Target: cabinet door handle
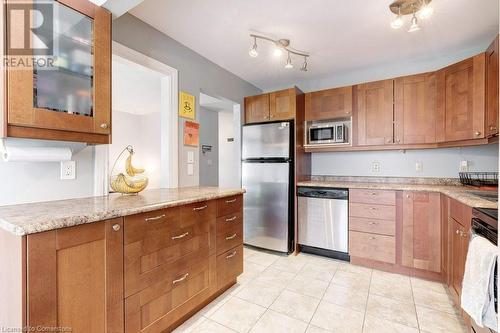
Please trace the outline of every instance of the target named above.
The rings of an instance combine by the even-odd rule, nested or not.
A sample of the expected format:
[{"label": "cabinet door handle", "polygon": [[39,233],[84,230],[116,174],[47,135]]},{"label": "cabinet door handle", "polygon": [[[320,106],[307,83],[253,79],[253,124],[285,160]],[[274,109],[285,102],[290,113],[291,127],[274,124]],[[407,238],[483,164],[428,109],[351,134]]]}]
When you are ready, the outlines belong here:
[{"label": "cabinet door handle", "polygon": [[378,222],[369,222],[370,225],[378,225]]},{"label": "cabinet door handle", "polygon": [[145,222],[153,221],[161,219],[167,216],[165,215],[167,214],[163,214],[155,217],[145,218]]},{"label": "cabinet door handle", "polygon": [[171,238],[172,240],[181,239],[187,236],[188,234],[189,236],[189,232],[184,232],[186,233],[176,236],[172,236]]},{"label": "cabinet door handle", "polygon": [[237,199],[235,198],[233,199],[224,201],[227,203],[233,203],[237,201]]},{"label": "cabinet door handle", "polygon": [[490,131],[496,131],[497,129],[497,127],[495,126],[491,126],[489,127]]},{"label": "cabinet door handle", "polygon": [[237,235],[235,232],[234,234],[225,238],[226,240],[230,240],[234,239]]},{"label": "cabinet door handle", "polygon": [[233,252],[225,257],[227,259],[229,259],[235,256],[237,252],[235,251],[233,251]]},{"label": "cabinet door handle", "polygon": [[376,195],[378,194],[375,192],[372,192],[369,194],[373,196]]},{"label": "cabinet door handle", "polygon": [[481,132],[480,131],[476,131],[475,134],[475,136],[480,136],[481,134]]},{"label": "cabinet door handle", "polygon": [[186,279],[189,275],[189,273],[186,273],[180,278],[172,281],[173,286],[174,285],[183,281],[186,280]]},{"label": "cabinet door handle", "polygon": [[207,208],[209,206],[207,205],[203,205],[205,206],[197,207],[193,208],[193,211],[199,211]]},{"label": "cabinet door handle", "polygon": [[103,129],[107,129],[108,128],[108,124],[104,123],[100,124],[100,127]]},{"label": "cabinet door handle", "polygon": [[233,217],[225,219],[226,222],[230,222],[236,220],[237,216],[233,216]]},{"label": "cabinet door handle", "polygon": [[112,227],[113,230],[115,231],[119,231],[121,228],[122,227],[118,224],[114,224]]},{"label": "cabinet door handle", "polygon": [[369,240],[375,240],[375,237],[369,237]]},{"label": "cabinet door handle", "polygon": [[456,230],[456,234],[459,235],[460,234],[460,230]]},{"label": "cabinet door handle", "polygon": [[388,138],[387,143],[392,143],[392,141],[393,140],[389,139]]}]

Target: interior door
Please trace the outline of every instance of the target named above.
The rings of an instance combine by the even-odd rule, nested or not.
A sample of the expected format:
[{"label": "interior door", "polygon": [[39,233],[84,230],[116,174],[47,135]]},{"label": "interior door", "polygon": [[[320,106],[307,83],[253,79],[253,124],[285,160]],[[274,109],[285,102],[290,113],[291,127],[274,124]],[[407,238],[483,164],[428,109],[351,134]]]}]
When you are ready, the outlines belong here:
[{"label": "interior door", "polygon": [[357,85],[358,119],[358,145],[381,145],[394,143],[393,132],[393,80],[386,80]]},{"label": "interior door", "polygon": [[289,216],[289,180],[290,164],[287,162],[263,163],[255,162],[244,162],[242,169],[242,185],[246,192],[244,196],[244,243],[263,248],[283,252],[288,252],[288,231],[290,221]]}]

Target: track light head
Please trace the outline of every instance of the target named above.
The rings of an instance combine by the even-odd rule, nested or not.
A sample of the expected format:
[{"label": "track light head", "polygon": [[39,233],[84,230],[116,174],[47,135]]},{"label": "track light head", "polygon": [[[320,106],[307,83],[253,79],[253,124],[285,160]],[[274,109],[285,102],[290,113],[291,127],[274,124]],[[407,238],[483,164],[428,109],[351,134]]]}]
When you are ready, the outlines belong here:
[{"label": "track light head", "polygon": [[252,47],[249,52],[249,55],[252,57],[256,57],[258,56],[257,45],[256,37],[254,37],[254,43]]}]

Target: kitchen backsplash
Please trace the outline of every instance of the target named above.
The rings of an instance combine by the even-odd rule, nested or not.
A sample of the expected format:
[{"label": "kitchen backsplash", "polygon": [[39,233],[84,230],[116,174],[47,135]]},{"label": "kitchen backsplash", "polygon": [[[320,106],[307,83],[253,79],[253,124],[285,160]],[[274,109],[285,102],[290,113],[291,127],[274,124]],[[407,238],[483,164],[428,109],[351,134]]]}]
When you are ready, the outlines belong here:
[{"label": "kitchen backsplash", "polygon": [[[461,161],[468,161],[468,171],[498,171],[498,144],[492,144],[483,146],[460,148],[450,148],[417,150],[395,151],[352,152],[312,153],[312,175],[351,176],[403,177],[424,178],[458,178]],[[419,167],[420,171],[417,171],[417,162]]]}]

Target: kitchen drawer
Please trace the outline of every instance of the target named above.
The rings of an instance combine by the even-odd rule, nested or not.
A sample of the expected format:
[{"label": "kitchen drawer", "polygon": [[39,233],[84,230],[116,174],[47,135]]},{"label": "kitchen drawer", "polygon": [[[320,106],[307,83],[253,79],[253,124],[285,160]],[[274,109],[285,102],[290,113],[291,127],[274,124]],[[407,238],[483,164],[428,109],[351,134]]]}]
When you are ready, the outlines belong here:
[{"label": "kitchen drawer", "polygon": [[243,196],[241,195],[236,195],[236,196],[221,198],[217,200],[217,216],[219,217],[234,213],[236,213],[242,211],[243,205]]},{"label": "kitchen drawer", "polygon": [[217,255],[221,254],[243,243],[243,228],[242,213],[240,212],[236,214],[228,215],[217,219],[217,242],[216,240],[217,248]]},{"label": "kitchen drawer", "polygon": [[191,224],[198,221],[202,221],[215,219],[216,217],[217,204],[215,200],[210,200],[212,201],[207,201],[199,202],[182,206],[181,207],[181,224]]},{"label": "kitchen drawer", "polygon": [[349,201],[352,202],[372,204],[391,205],[395,205],[396,201],[396,191],[379,190],[357,189],[350,189],[349,192]]},{"label": "kitchen drawer", "polygon": [[[169,265],[169,269],[165,271],[161,280],[145,289],[125,299],[125,328],[126,333],[147,332],[160,332],[165,330],[181,317],[194,309],[201,302],[209,297],[213,290],[212,285],[215,285],[215,280],[211,273],[215,268],[215,256],[209,257],[206,251],[196,256],[179,260]],[[196,300],[193,305],[189,300]]]},{"label": "kitchen drawer", "polygon": [[[162,218],[147,221],[146,218],[126,217],[124,224],[125,234],[128,235],[124,250],[125,288],[125,296],[131,295],[163,279],[165,273],[173,263],[188,256],[203,252],[209,252],[210,242],[209,236],[210,222],[207,218],[198,220],[192,219],[182,221],[167,211]],[[134,230],[140,237],[130,234]]]},{"label": "kitchen drawer", "polygon": [[127,216],[124,217],[125,228],[124,231],[124,241],[125,245],[150,238],[155,238],[159,236],[166,236],[171,231],[173,227],[180,225],[180,207],[174,207],[172,208],[164,209],[155,211]]},{"label": "kitchen drawer", "polygon": [[396,214],[396,207],[387,205],[368,204],[360,203],[349,203],[349,217],[358,217],[365,218],[374,219],[395,220]]},{"label": "kitchen drawer", "polygon": [[349,230],[364,232],[379,234],[393,236],[395,236],[395,228],[396,230],[395,220],[379,220],[366,218],[352,217],[349,220]]},{"label": "kitchen drawer", "polygon": [[236,280],[237,276],[243,273],[243,245],[238,246],[218,256],[217,257],[217,287],[221,288]]},{"label": "kitchen drawer", "polygon": [[354,231],[349,231],[349,254],[352,256],[374,260],[393,264],[396,262],[395,247],[396,246],[395,237]]}]

